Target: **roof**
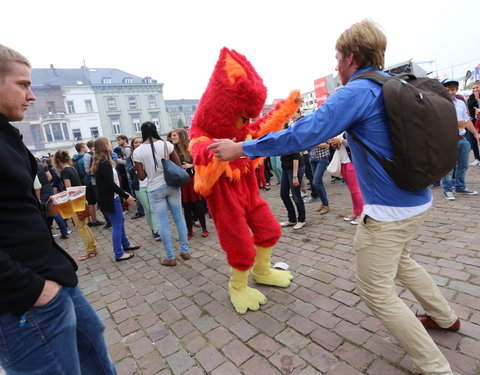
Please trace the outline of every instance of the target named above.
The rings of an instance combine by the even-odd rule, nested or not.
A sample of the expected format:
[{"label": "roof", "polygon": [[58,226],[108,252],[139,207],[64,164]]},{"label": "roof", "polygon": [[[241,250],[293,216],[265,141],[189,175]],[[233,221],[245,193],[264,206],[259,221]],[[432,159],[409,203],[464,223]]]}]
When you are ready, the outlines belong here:
[{"label": "roof", "polygon": [[417,64],[410,59],[402,63],[399,63],[385,68],[384,71],[393,74],[410,73],[415,75],[418,77],[426,77],[428,73],[427,71],[426,71]]},{"label": "roof", "polygon": [[176,100],[164,100],[166,106],[173,105],[182,105],[197,104],[199,103],[199,99],[180,99]]},{"label": "roof", "polygon": [[[31,78],[32,76],[32,86],[58,85],[59,86],[79,86],[105,84],[101,79],[110,78],[109,84],[122,84],[127,83],[123,79],[132,79],[128,83],[139,84],[145,83],[142,78],[127,72],[113,68],[93,68],[83,67],[75,69],[60,69],[54,68],[52,64],[50,68],[36,68],[32,69]],[[152,79],[151,83],[157,83],[157,81]]]},{"label": "roof", "polygon": [[91,84],[83,69],[59,69],[51,67],[52,68],[36,68],[32,69],[31,76],[32,82],[32,86],[44,86],[48,85],[69,86],[76,86],[89,85]]}]

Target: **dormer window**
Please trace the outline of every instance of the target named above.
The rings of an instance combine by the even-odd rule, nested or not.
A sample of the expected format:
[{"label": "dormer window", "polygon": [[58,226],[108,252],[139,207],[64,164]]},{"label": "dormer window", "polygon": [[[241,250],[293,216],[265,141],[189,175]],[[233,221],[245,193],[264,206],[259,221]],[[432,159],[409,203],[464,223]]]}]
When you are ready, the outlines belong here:
[{"label": "dormer window", "polygon": [[127,84],[131,84],[133,83],[133,79],[130,77],[126,77],[122,79],[123,83]]},{"label": "dormer window", "polygon": [[152,83],[153,81],[151,77],[146,77],[142,79],[142,83]]},{"label": "dormer window", "polygon": [[104,84],[111,84],[112,82],[111,77],[102,77],[101,81],[103,85]]}]

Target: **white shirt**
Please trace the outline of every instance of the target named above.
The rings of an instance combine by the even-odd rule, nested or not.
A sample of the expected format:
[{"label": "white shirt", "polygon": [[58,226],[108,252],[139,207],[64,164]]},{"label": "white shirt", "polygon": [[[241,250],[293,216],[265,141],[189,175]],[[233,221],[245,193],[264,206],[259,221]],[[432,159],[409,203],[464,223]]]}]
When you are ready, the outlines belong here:
[{"label": "white shirt", "polygon": [[[155,157],[157,161],[157,168],[155,168],[154,157],[152,151],[152,144],[143,144],[134,150],[133,157],[134,162],[141,162],[148,178],[147,191],[153,191],[165,184],[163,169],[161,159],[165,158],[173,152],[174,146],[169,142],[165,142],[160,140],[153,143],[155,151]],[[168,155],[165,156],[164,145],[166,143]]]},{"label": "white shirt", "polygon": [[[461,100],[455,97],[454,102],[457,117],[457,121],[469,121],[470,119],[469,114],[468,116],[467,111],[465,103]],[[466,133],[466,129],[464,128],[459,128],[458,130],[459,136],[464,136]]]}]

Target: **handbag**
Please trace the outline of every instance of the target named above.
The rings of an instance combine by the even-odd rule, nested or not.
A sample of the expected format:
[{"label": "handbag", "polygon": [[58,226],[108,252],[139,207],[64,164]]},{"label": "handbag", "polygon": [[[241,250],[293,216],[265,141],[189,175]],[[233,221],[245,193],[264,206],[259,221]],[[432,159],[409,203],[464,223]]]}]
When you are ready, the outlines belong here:
[{"label": "handbag", "polygon": [[338,149],[337,151],[335,151],[331,161],[327,167],[327,170],[332,176],[337,177],[342,177],[341,172],[341,166],[340,153]]},{"label": "handbag", "polygon": [[190,177],[186,170],[179,166],[169,159],[168,149],[164,141],[164,147],[166,159],[162,158],[161,160],[164,172],[165,183],[169,186],[176,187],[178,188],[188,184],[190,181]]}]

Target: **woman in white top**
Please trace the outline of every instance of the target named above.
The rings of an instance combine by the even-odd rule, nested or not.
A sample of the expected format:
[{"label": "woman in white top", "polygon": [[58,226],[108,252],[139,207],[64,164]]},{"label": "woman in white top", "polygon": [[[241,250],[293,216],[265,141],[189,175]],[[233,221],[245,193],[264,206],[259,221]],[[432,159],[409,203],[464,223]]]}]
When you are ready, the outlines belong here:
[{"label": "woman in white top", "polygon": [[[162,260],[161,264],[165,266],[175,266],[176,262],[171,234],[169,228],[169,222],[167,208],[170,209],[171,214],[176,225],[180,244],[180,256],[185,260],[190,259],[187,236],[187,230],[184,218],[182,213],[181,192],[180,188],[168,186],[165,181],[161,159],[167,158],[170,154],[170,159],[178,165],[181,165],[178,157],[174,151],[174,147],[171,143],[162,141],[158,133],[155,125],[151,122],[145,122],[141,127],[143,144],[134,150],[133,158],[139,179],[143,180],[148,176],[147,190],[150,204],[156,217],[160,227],[160,234],[166,255],[166,259]],[[165,154],[165,149],[168,154]]]}]

